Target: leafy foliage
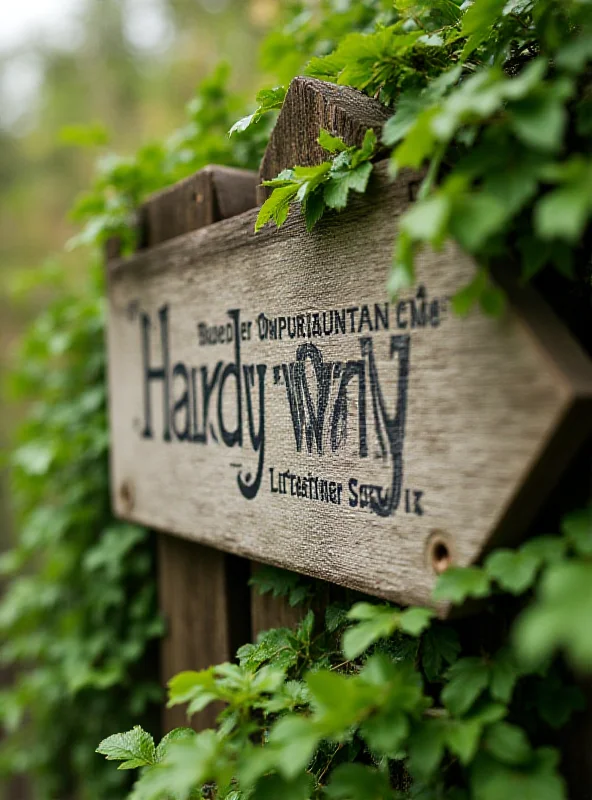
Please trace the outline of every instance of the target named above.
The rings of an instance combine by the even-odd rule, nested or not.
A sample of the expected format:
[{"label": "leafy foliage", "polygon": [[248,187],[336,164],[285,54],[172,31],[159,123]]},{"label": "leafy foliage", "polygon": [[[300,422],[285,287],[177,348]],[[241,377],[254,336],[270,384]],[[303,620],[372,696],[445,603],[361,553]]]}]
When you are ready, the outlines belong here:
[{"label": "leafy foliage", "polygon": [[321,129],[318,141],[321,146],[331,154],[337,154],[331,162],[324,162],[317,166],[309,167],[297,167],[283,171],[276,179],[264,181],[263,185],[273,188],[273,192],[262,206],[256,222],[256,231],[272,220],[279,227],[286,221],[291,201],[297,200],[301,205],[308,230],[312,230],[326,209],[342,210],[347,204],[350,190],[360,193],[365,192],[372,169],[371,161],[378,141],[372,128],[367,130],[361,147],[349,147],[338,137],[332,136],[328,131]]},{"label": "leafy foliage", "polygon": [[[521,264],[521,277],[527,281],[548,265],[566,276],[589,268],[581,243],[592,213],[589,153],[590,132],[589,63],[591,57],[592,15],[589,4],[573,0],[528,0],[519,3],[478,0],[470,5],[447,0],[432,3],[397,0],[388,23],[344,36],[329,53],[312,58],[306,70],[308,75],[355,87],[397,108],[383,130],[383,144],[389,148],[393,175],[403,168],[426,169],[417,201],[401,220],[389,287],[394,295],[414,282],[414,256],[423,245],[439,249],[452,238],[481,265],[475,277],[454,299],[455,311],[466,314],[476,302],[487,313],[500,314],[504,307],[503,295],[489,279],[489,270],[498,258]],[[309,228],[331,204],[305,203],[306,191],[296,191],[308,176],[296,166],[287,185],[277,178],[277,214],[268,216],[282,225],[291,202],[301,202]],[[331,166],[325,163],[322,175],[330,174]]]},{"label": "leafy foliage", "polygon": [[[356,603],[338,625],[319,626],[310,610],[296,630],[278,629],[262,633],[255,644],[240,648],[237,664],[225,664],[199,672],[180,673],[169,684],[170,705],[186,704],[189,716],[215,701],[224,703],[217,731],[191,732],[181,728],[162,756],[141,728],[107,738],[97,751],[121,762],[124,769],[135,763],[142,770],[130,797],[134,800],[185,800],[204,795],[231,799],[283,797],[295,800],[326,797],[335,798],[471,797],[497,800],[520,793],[527,797],[559,800],[566,797],[553,730],[583,704],[579,691],[562,680],[560,663],[551,664],[547,650],[544,663],[532,663],[528,634],[484,651],[469,631],[462,641],[454,627],[437,622],[431,610],[418,608],[404,610],[363,601]],[[545,587],[554,571],[581,557],[588,547],[590,515],[582,513],[566,517],[562,536],[533,539],[516,552],[517,565],[509,570],[510,594]],[[439,594],[465,597],[475,585],[475,569],[485,574],[483,597],[500,592],[498,559],[491,556],[484,568],[467,568],[471,580],[461,580],[462,568],[456,571],[454,580],[440,578]],[[563,645],[581,668],[592,669],[592,655],[580,616],[570,629],[566,616],[554,645]],[[528,615],[542,613],[536,599],[518,618],[516,626],[532,625]],[[528,581],[520,559],[536,559],[537,568],[528,567]],[[569,553],[567,563],[557,562],[557,553]],[[581,640],[570,638],[577,624]],[[286,573],[280,573],[275,584],[281,586]]]},{"label": "leafy foliage", "polygon": [[0,574],[11,579],[0,607],[0,659],[21,669],[12,688],[0,692],[0,720],[8,735],[0,748],[0,776],[18,771],[37,776],[40,797],[64,796],[85,781],[85,797],[94,798],[121,788],[125,782],[101,769],[89,755],[89,740],[108,732],[112,726],[138,719],[151,723],[151,711],[160,697],[156,662],[150,654],[151,642],[163,632],[156,608],[153,552],[148,534],[143,529],[116,521],[111,515],[108,493],[108,439],[106,421],[105,358],[103,340],[104,314],[100,265],[96,266],[82,293],[68,293],[65,274],[51,263],[36,277],[52,283],[57,297],[35,323],[22,344],[18,368],[12,375],[12,387],[17,396],[31,403],[30,413],[20,432],[18,444],[12,456],[13,490],[20,516],[21,532],[17,546],[0,559]]},{"label": "leafy foliage", "polygon": [[[217,701],[224,704],[217,731],[176,730],[155,746],[147,716],[158,691],[152,671],[146,671],[150,642],[162,629],[155,615],[151,546],[146,531],[115,522],[108,511],[102,288],[97,279],[76,296],[65,294],[52,267],[46,277],[61,292],[28,335],[14,386],[33,403],[12,462],[22,521],[20,544],[1,561],[1,572],[12,579],[0,612],[3,661],[25,666],[13,688],[0,696],[0,717],[8,733],[0,768],[36,774],[42,798],[64,797],[78,789],[84,798],[120,797],[130,770],[140,769],[131,800],[192,800],[197,797],[264,800],[400,798],[500,800],[517,796],[557,800],[566,796],[558,765],[557,731],[583,703],[566,667],[592,670],[592,641],[589,636],[592,536],[589,510],[565,518],[561,535],[535,538],[518,549],[494,552],[482,566],[450,570],[440,578],[435,598],[439,603],[483,602],[480,626],[495,628],[503,600],[510,635],[475,636],[469,625],[437,622],[431,610],[360,603],[330,605],[323,621],[309,609],[296,629],[270,630],[238,652],[238,662],[178,675],[170,683],[169,703],[187,704],[190,715]],[[590,171],[592,19],[589,4],[580,0],[476,0],[472,5],[451,0],[321,0],[316,4],[285,3],[285,25],[270,34],[262,49],[262,66],[283,87],[308,61],[307,74],[361,89],[395,108],[381,136],[394,175],[403,168],[426,169],[418,200],[398,222],[399,233],[390,288],[395,294],[413,281],[415,255],[423,245],[440,248],[451,238],[479,261],[474,278],[453,300],[456,313],[467,313],[477,302],[486,313],[500,313],[504,300],[488,274],[497,258],[520,263],[524,281],[551,265],[566,277],[589,266],[585,235],[592,209]],[[246,110],[241,99],[228,93],[228,68],[221,66],[188,106],[188,124],[165,142],[146,145],[134,156],[104,158],[94,188],[79,200],[73,216],[86,226],[70,245],[88,244],[99,250],[115,234],[129,251],[135,246],[133,221],[138,204],[149,194],[209,163],[256,167],[269,131],[269,114],[282,104],[283,88],[262,90],[254,113],[232,124]],[[269,183],[273,191],[257,222],[283,224],[293,203],[301,204],[309,229],[327,212],[344,209],[353,193],[365,192],[379,150],[372,130],[358,149],[322,130],[318,134],[328,160],[314,169],[296,166]],[[313,584],[291,575],[263,569],[253,580],[263,590],[314,606]],[[65,131],[66,139],[85,145],[106,141],[103,131],[96,129]],[[103,737],[98,751],[124,771],[105,770],[90,749]]]},{"label": "leafy foliage", "polygon": [[[157,612],[153,544],[147,530],[117,522],[110,512],[104,338],[103,246],[111,235],[120,235],[126,249],[134,247],[134,211],[147,194],[213,162],[252,167],[259,157],[265,125],[228,139],[227,130],[241,101],[227,93],[228,69],[222,66],[204,83],[188,108],[188,124],[163,144],[146,145],[132,158],[109,157],[102,160],[94,188],[78,200],[73,216],[86,226],[69,246],[92,245],[93,252],[88,279],[75,291],[69,289],[65,271],[54,261],[27,275],[23,292],[46,288],[48,305],[25,336],[10,382],[16,398],[30,407],[11,458],[13,489],[20,530],[18,545],[0,559],[0,575],[9,582],[0,606],[0,660],[17,668],[14,686],[0,693],[0,722],[6,734],[0,746],[0,778],[26,772],[42,800],[68,796],[76,792],[85,800],[121,797],[130,781],[126,774],[109,770],[92,754],[97,740],[138,720],[158,731],[157,704],[161,697],[155,641],[164,630]],[[67,130],[67,141],[84,146],[105,140],[97,126]],[[127,767],[138,766],[134,757],[129,757]]]}]

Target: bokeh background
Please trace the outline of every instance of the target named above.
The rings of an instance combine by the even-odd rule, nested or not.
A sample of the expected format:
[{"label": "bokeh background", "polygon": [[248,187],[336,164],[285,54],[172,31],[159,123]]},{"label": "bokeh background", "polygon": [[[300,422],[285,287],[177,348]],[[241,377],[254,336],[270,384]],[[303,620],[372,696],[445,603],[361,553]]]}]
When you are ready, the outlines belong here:
[{"label": "bokeh background", "polygon": [[[80,270],[87,268],[79,252],[63,253],[64,243],[77,231],[67,215],[77,194],[89,185],[97,158],[106,150],[132,154],[142,145],[167,135],[184,121],[184,108],[198,83],[221,61],[232,58],[231,88],[252,97],[263,78],[257,62],[257,44],[282,13],[279,0],[19,0],[3,3],[0,30],[0,382],[4,379],[23,327],[44,302],[43,294],[27,293],[24,300],[17,290],[28,270],[59,252],[72,282],[80,278]],[[0,394],[0,452],[5,451],[23,408],[9,402],[4,390]],[[0,551],[11,543],[12,529],[6,470],[0,469]],[[88,147],[71,146],[74,140],[80,141],[79,126],[90,126]]]}]

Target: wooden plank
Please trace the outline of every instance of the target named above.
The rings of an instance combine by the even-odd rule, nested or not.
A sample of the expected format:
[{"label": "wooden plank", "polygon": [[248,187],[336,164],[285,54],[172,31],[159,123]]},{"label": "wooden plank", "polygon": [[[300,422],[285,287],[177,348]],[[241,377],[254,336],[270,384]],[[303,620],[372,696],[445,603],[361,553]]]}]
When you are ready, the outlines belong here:
[{"label": "wooden plank", "polygon": [[[275,178],[282,170],[296,166],[314,166],[327,160],[328,154],[317,142],[321,127],[341,138],[349,145],[360,145],[367,130],[371,128],[380,136],[383,125],[392,112],[376,100],[352,88],[303,77],[296,77],[291,83],[262,161],[259,174],[260,181]],[[254,590],[251,599],[252,622],[254,637],[262,630],[285,626],[292,627],[300,621],[303,611],[290,606],[286,598],[267,595],[261,596]],[[264,186],[258,186],[258,198],[261,203],[268,197],[270,190]],[[324,615],[324,608],[320,600],[315,609],[318,614]]]},{"label": "wooden plank", "polygon": [[235,216],[255,206],[257,182],[254,173],[246,170],[215,166],[208,166],[182,181],[150,198],[140,209],[140,249],[145,249],[191,231],[205,227],[217,221]]},{"label": "wooden plank", "polygon": [[[549,312],[548,335],[563,337],[560,354],[547,350],[521,297],[501,322],[476,312],[463,320],[450,314],[449,298],[475,274],[473,262],[452,244],[437,254],[427,250],[417,258],[417,285],[396,302],[388,302],[385,288],[398,218],[408,205],[410,172],[391,184],[384,163],[377,165],[371,191],[342,214],[325,219],[311,235],[295,213],[283,229],[253,233],[256,210],[176,239],[127,260],[110,263],[109,377],[113,447],[113,495],[117,514],[232,552],[404,603],[428,603],[436,572],[452,563],[463,565],[477,560],[490,540],[515,517],[523,526],[543,500],[540,493],[522,491],[531,472],[553,451],[545,469],[545,486],[555,480],[591,424],[592,370],[589,359]],[[582,407],[588,411],[574,435],[562,437]],[[132,485],[131,504],[120,492]]]},{"label": "wooden plank", "polygon": [[[159,605],[167,624],[167,631],[161,647],[161,677],[164,686],[176,673],[191,669],[198,670],[233,659],[237,647],[251,639],[248,578],[249,563],[241,559],[193,542],[186,542],[163,534],[158,537]],[[209,225],[221,219],[233,216],[255,205],[257,179],[253,172],[216,166],[208,167],[150,198],[139,210],[139,249],[144,250],[183,234]],[[184,707],[177,706],[163,711],[163,732],[188,724]],[[197,729],[213,726],[219,708],[211,706],[191,719],[191,724]],[[120,488],[122,501],[128,505],[134,503],[134,489],[129,483]],[[111,242],[107,249],[108,259],[119,255],[117,242]]]},{"label": "wooden plank", "polygon": [[[160,605],[166,619],[167,634],[162,651],[162,676],[165,681],[180,671],[205,669],[212,665],[232,660],[238,647],[250,640],[250,618],[248,588],[249,564],[246,560],[188,541],[161,534],[158,543],[159,589]],[[166,730],[188,725],[184,707],[177,706],[166,710],[164,721]],[[212,705],[192,718],[192,725],[198,729],[214,726],[219,707]]]},{"label": "wooden plank", "polygon": [[[286,597],[275,597],[269,593],[260,595],[255,587],[251,593],[251,616],[252,636],[254,641],[260,633],[274,628],[283,627],[293,628],[300,622],[306,613],[306,609],[302,606],[291,607]],[[251,561],[251,573],[253,576],[262,565]]]},{"label": "wooden plank", "polygon": [[[379,135],[384,124],[392,112],[379,102],[350,87],[340,86],[310,78],[298,77],[291,82],[284,104],[273,131],[260,168],[260,180],[268,180],[276,177],[282,170],[296,166],[313,166],[327,160],[328,154],[317,142],[321,127],[340,137],[349,145],[360,145],[367,130],[372,127]],[[258,189],[258,199],[261,204],[270,192],[265,186]]]}]

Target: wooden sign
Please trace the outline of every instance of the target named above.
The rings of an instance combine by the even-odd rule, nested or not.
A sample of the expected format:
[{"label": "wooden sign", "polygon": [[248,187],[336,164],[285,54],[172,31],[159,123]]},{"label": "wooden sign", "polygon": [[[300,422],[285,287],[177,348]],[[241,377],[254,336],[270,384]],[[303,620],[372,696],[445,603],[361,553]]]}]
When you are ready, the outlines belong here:
[{"label": "wooden sign", "polygon": [[512,307],[501,321],[476,311],[463,319],[452,314],[450,299],[474,274],[474,264],[452,245],[437,254],[426,250],[417,260],[417,285],[393,302],[386,292],[398,218],[409,203],[409,174],[390,184],[383,164],[377,166],[372,191],[345,212],[325,220],[310,235],[296,212],[283,228],[253,233],[256,209],[109,264],[109,378],[114,506],[120,516],[219,548],[405,603],[428,603],[436,573],[450,564],[474,562],[492,542],[519,535],[589,427],[592,392],[591,363],[545,306],[526,291],[512,293]]}]

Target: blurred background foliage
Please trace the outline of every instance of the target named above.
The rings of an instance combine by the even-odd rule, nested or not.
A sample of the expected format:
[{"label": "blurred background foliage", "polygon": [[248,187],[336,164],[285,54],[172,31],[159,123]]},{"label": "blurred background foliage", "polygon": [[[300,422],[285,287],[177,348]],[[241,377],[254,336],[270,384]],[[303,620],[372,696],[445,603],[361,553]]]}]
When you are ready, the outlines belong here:
[{"label": "blurred background foliage", "polygon": [[[52,253],[58,252],[77,229],[67,214],[77,194],[90,183],[97,157],[104,152],[134,153],[140,145],[167,135],[185,121],[185,107],[197,85],[225,55],[231,54],[233,66],[230,82],[233,90],[250,98],[261,81],[257,52],[260,39],[281,14],[279,0],[77,0],[74,4],[61,0],[42,0],[50,31],[38,21],[20,36],[0,37],[0,378],[4,375],[15,344],[28,319],[46,302],[46,291],[14,293],[30,269],[36,267]],[[2,399],[0,407],[0,447],[7,444],[20,409]],[[6,476],[0,487],[0,550],[11,540]],[[81,280],[88,269],[81,251],[59,255],[73,283]],[[23,0],[24,6],[37,4]]]}]

